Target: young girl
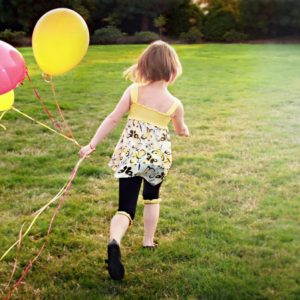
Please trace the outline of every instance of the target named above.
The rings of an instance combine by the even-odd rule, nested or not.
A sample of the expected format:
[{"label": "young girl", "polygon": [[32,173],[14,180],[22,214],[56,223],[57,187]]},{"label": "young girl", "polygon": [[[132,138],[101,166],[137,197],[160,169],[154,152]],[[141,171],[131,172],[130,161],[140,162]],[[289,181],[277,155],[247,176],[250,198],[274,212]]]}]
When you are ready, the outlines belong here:
[{"label": "young girl", "polygon": [[189,136],[189,131],[184,122],[184,111],[182,103],[169,92],[167,88],[169,84],[173,83],[182,71],[180,62],[174,48],[162,41],[156,41],[148,46],[140,56],[137,63],[124,72],[126,78],[130,78],[134,83],[126,89],[118,104],[113,111],[102,123],[88,145],[79,150],[80,156],[88,155],[94,151],[97,145],[112,131],[124,114],[129,111],[127,123],[108,165],[115,171],[115,177],[119,178],[119,209],[111,220],[110,231],[110,241],[107,246],[108,256],[108,270],[112,279],[119,280],[124,277],[124,267],[121,261],[120,243],[123,236],[134,219],[138,196],[143,181],[144,217],[144,233],[143,248],[155,248],[154,238],[159,216],[160,203],[159,192],[161,185],[171,166],[172,161],[170,136],[167,123],[172,120],[175,132],[181,136]]}]

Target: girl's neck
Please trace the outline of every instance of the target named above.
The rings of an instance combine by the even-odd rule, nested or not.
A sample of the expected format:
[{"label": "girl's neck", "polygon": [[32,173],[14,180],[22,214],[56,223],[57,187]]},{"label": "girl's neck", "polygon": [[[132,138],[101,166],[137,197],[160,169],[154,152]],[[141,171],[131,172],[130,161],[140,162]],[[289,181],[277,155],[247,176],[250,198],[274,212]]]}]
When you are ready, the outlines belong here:
[{"label": "girl's neck", "polygon": [[147,84],[147,86],[161,89],[167,90],[168,84],[169,83],[163,80],[160,81],[155,81],[151,83]]}]

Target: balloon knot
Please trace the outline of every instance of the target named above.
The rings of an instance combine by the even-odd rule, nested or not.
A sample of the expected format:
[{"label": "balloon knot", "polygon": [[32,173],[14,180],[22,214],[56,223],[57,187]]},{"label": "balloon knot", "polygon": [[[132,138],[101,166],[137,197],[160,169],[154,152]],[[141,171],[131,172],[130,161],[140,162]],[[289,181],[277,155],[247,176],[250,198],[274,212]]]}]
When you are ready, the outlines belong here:
[{"label": "balloon knot", "polygon": [[42,73],[42,77],[43,79],[46,83],[50,83],[52,79],[51,75],[44,73]]}]

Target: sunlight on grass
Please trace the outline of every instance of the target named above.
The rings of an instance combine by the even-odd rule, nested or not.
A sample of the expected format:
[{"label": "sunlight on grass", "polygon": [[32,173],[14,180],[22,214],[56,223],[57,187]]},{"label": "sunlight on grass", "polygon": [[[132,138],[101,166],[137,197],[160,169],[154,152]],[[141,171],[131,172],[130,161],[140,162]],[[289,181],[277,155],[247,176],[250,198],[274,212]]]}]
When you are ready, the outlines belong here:
[{"label": "sunlight on grass", "polygon": [[[125,119],[88,160],[82,164],[70,193],[55,222],[52,234],[42,258],[36,263],[15,295],[15,299],[252,299],[296,299],[300,297],[299,280],[299,222],[300,140],[299,133],[300,97],[299,80],[300,58],[298,45],[176,45],[184,70],[183,76],[170,89],[185,105],[186,120],[192,135],[189,139],[177,138],[172,130],[174,164],[162,187],[161,217],[157,234],[159,248],[154,252],[145,252],[141,247],[143,230],[142,219],[142,205],[138,206],[136,220],[123,241],[123,255],[127,273],[124,282],[114,282],[110,280],[104,267],[110,220],[117,208],[118,184],[107,164],[124,125]],[[24,221],[30,222],[32,213],[52,198],[64,184],[78,158],[78,149],[73,145],[10,111],[5,116],[1,123],[7,127],[7,131],[0,130],[0,208],[1,212],[0,233],[0,249],[2,254],[15,240]],[[144,45],[92,46],[82,63],[66,75],[54,78],[54,83],[67,120],[81,144],[87,143],[104,117],[112,110],[129,83],[122,79],[122,72],[135,61]],[[24,240],[19,257],[21,261],[14,279],[20,276],[22,268],[35,255],[45,236],[53,207],[40,217],[29,238]],[[16,107],[51,126],[29,84],[25,82],[16,92]],[[52,112],[57,116],[49,85],[42,80],[29,48],[22,48],[33,81]],[[0,266],[0,289],[2,293],[9,276],[16,250]]]}]

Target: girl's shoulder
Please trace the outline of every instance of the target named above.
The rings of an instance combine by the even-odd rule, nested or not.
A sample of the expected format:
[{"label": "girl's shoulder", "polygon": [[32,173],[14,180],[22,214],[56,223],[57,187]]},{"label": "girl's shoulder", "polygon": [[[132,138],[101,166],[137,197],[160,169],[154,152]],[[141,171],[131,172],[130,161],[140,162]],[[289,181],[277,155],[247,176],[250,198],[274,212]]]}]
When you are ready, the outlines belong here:
[{"label": "girl's shoulder", "polygon": [[181,100],[173,95],[173,94],[170,93],[170,99],[174,102],[178,104],[182,104]]},{"label": "girl's shoulder", "polygon": [[182,101],[171,93],[172,92],[168,91],[170,101],[175,105],[176,103],[177,105],[178,106],[182,106]]},{"label": "girl's shoulder", "polygon": [[181,100],[176,97],[172,95],[172,100],[173,102],[169,110],[170,112],[170,117],[172,118],[177,114],[175,113],[179,110],[182,110],[183,109],[183,105],[181,101]]}]

